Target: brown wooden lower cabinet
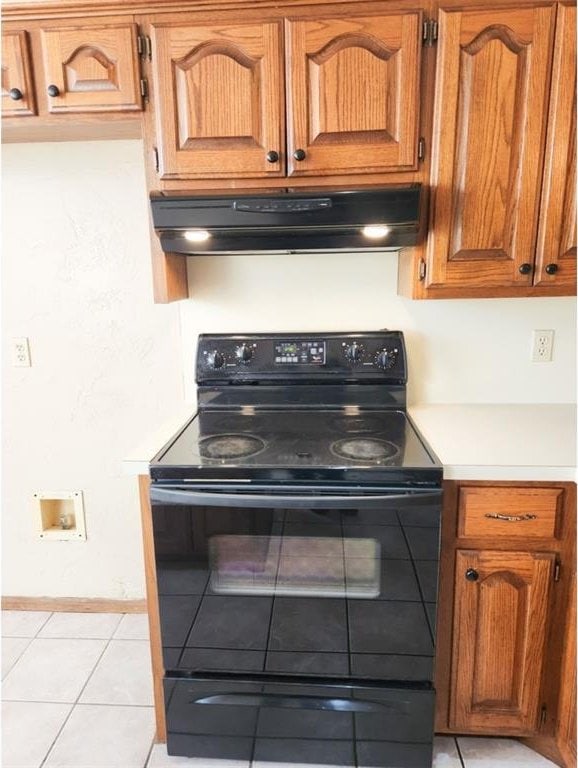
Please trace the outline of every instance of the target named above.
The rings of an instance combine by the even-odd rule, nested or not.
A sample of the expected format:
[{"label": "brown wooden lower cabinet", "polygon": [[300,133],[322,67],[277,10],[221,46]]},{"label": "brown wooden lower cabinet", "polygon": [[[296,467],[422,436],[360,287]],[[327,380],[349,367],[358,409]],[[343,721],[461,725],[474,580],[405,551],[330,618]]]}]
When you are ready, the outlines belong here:
[{"label": "brown wooden lower cabinet", "polygon": [[576,714],[575,588],[576,486],[572,483],[491,483],[447,481],[444,486],[444,506],[438,618],[436,685],[438,693],[436,731],[446,733],[525,737],[524,742],[566,768],[576,767]]}]

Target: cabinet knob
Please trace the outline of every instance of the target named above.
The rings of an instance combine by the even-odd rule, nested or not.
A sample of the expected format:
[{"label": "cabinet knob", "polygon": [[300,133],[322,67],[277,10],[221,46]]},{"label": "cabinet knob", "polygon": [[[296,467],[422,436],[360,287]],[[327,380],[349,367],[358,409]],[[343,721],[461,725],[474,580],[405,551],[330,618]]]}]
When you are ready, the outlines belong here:
[{"label": "cabinet knob", "polygon": [[279,158],[279,153],[276,151],[272,150],[267,153],[266,158],[267,162],[271,163],[275,163],[278,162]]},{"label": "cabinet knob", "polygon": [[557,273],[558,269],[558,264],[554,263],[552,263],[545,266],[545,272],[549,275],[554,275]]},{"label": "cabinet knob", "polygon": [[58,87],[56,85],[52,84],[48,86],[47,91],[48,95],[52,97],[56,97],[60,95],[60,91]]},{"label": "cabinet knob", "polygon": [[469,581],[476,581],[479,579],[479,575],[477,571],[474,569],[470,568],[466,570],[465,574],[465,578]]},{"label": "cabinet knob", "polygon": [[9,90],[9,95],[11,99],[17,101],[23,99],[23,94],[21,90],[17,88],[13,88]]},{"label": "cabinet knob", "polygon": [[298,148],[293,152],[293,156],[295,160],[300,161],[304,160],[306,157],[306,153],[304,149]]},{"label": "cabinet knob", "polygon": [[529,274],[532,270],[532,265],[529,263],[524,263],[519,266],[519,272],[524,275]]}]

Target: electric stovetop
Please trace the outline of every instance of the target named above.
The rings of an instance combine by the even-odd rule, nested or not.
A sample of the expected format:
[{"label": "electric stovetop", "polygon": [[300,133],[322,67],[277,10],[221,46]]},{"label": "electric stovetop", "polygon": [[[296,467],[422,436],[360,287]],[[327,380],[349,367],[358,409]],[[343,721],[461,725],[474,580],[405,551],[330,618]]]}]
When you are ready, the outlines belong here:
[{"label": "electric stovetop", "polygon": [[173,440],[151,463],[152,480],[173,479],[187,480],[218,479],[293,482],[337,481],[370,484],[402,484],[439,485],[442,473],[441,466],[426,446],[403,410],[360,410],[354,407],[330,409],[284,410],[257,410],[249,406],[238,410],[211,410],[198,413]]}]

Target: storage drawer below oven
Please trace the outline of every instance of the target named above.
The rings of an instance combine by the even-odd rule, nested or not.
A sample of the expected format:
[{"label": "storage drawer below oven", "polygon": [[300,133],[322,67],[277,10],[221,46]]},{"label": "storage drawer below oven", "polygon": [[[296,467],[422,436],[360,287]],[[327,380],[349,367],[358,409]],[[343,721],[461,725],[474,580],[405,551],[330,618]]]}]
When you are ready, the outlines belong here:
[{"label": "storage drawer below oven", "polygon": [[431,768],[433,724],[435,694],[433,690],[377,686],[315,685],[304,683],[198,678],[184,679],[164,677],[167,730],[167,746],[169,754],[193,757],[262,762],[309,763],[380,768]]}]

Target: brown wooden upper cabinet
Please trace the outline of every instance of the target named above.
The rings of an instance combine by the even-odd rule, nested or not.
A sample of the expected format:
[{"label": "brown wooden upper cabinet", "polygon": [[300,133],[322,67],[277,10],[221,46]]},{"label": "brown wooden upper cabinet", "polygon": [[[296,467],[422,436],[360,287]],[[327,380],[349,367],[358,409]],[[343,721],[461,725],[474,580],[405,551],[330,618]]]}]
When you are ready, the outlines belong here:
[{"label": "brown wooden upper cabinet", "polygon": [[153,20],[151,28],[153,71],[160,178],[167,179],[275,177],[286,175],[318,175],[415,169],[417,161],[421,35],[421,11],[377,16],[198,25]]},{"label": "brown wooden upper cabinet", "polygon": [[46,26],[39,30],[44,69],[44,83],[38,87],[43,87],[48,97],[48,109],[49,113],[141,110],[140,82],[137,53],[137,32],[135,23],[117,23],[112,20],[99,20],[98,24],[84,24],[77,26]]},{"label": "brown wooden upper cabinet", "polygon": [[416,169],[419,115],[419,75],[421,44],[421,13],[414,13],[361,18],[290,21],[286,23],[286,52],[288,143],[287,154],[288,172],[292,175],[319,175]]},{"label": "brown wooden upper cabinet", "polygon": [[506,732],[512,735],[533,734],[538,728],[540,712],[540,689],[548,626],[551,584],[553,580],[555,555],[551,553],[536,553],[516,551],[459,550],[456,555],[455,607],[453,632],[452,693],[449,724],[451,728],[468,732]]},{"label": "brown wooden upper cabinet", "polygon": [[558,11],[551,94],[540,220],[536,258],[535,284],[545,286],[553,284],[566,287],[571,290],[576,288],[576,68],[576,7],[560,5]]},{"label": "brown wooden upper cabinet", "polygon": [[32,63],[27,31],[15,29],[2,32],[2,115],[7,117],[28,116],[36,114],[36,106],[32,75]]},{"label": "brown wooden upper cabinet", "polygon": [[[546,279],[555,279],[556,268],[572,280],[567,262],[575,258],[575,232],[571,210],[575,210],[574,175],[567,176],[569,158],[574,158],[574,94],[575,10],[560,8],[561,20],[555,41],[556,5],[512,9],[440,10],[432,158],[432,218],[428,246],[427,285],[463,288],[527,288]],[[548,112],[552,65],[559,82],[554,84],[549,126],[543,116]],[[544,216],[536,262],[540,215]],[[543,177],[547,180],[541,201]]]},{"label": "brown wooden upper cabinet", "polygon": [[2,74],[2,117],[15,117],[22,115],[46,115],[73,113],[126,112],[142,110],[142,102],[137,45],[137,27],[132,21],[104,18],[92,23],[35,22],[26,30],[9,27],[3,31]]},{"label": "brown wooden upper cabinet", "polygon": [[156,110],[157,132],[160,138],[159,153],[159,171],[162,178],[239,177],[278,176],[283,172],[282,149],[284,140],[281,44],[282,32],[280,22],[261,24],[229,24],[198,26],[186,26],[161,23],[152,27],[154,93],[157,101]]}]

